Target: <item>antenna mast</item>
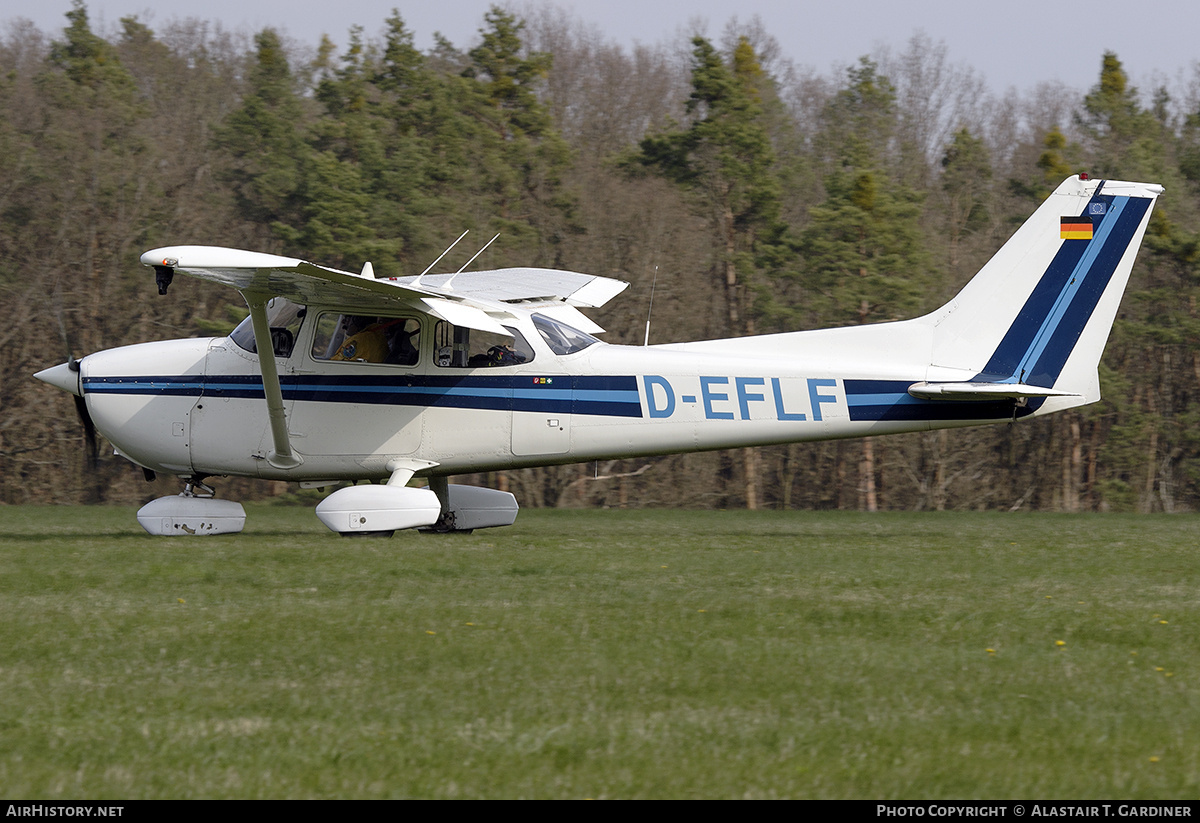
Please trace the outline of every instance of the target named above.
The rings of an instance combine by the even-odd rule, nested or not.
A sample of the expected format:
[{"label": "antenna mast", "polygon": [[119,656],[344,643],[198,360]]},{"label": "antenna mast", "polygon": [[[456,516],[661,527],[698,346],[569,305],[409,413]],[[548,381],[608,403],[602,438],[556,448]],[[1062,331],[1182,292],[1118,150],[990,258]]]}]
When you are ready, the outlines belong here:
[{"label": "antenna mast", "polygon": [[412,283],[413,286],[420,286],[420,279],[426,274],[468,233],[470,229],[466,230],[429,265]]},{"label": "antenna mast", "polygon": [[652,285],[645,329],[644,346],[648,346],[649,335],[650,331],[650,322],[653,304],[653,300],[656,284],[658,269],[657,264],[654,269],[654,276],[652,280]]}]

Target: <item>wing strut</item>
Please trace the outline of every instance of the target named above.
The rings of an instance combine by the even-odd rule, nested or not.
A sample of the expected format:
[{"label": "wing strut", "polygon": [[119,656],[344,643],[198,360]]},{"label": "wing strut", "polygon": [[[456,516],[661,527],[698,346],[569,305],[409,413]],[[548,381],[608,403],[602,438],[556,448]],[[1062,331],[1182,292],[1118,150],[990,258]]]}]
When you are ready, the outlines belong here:
[{"label": "wing strut", "polygon": [[302,462],[291,448],[284,408],[282,395],[266,311],[266,305],[270,297],[257,292],[242,292],[249,307],[273,442],[273,447],[266,460],[273,466],[280,469],[294,468]]}]

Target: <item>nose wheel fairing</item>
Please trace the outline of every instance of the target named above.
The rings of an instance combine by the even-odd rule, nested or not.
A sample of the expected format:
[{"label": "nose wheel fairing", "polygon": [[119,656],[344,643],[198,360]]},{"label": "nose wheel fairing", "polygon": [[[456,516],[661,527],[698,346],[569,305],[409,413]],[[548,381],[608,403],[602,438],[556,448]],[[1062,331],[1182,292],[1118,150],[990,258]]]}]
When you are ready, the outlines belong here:
[{"label": "nose wheel fairing", "polygon": [[201,483],[189,482],[180,495],[157,498],[144,506],[137,513],[138,523],[150,534],[156,536],[198,536],[237,533],[242,532],[245,521],[245,512],[241,504],[228,500],[214,499],[212,489]]}]

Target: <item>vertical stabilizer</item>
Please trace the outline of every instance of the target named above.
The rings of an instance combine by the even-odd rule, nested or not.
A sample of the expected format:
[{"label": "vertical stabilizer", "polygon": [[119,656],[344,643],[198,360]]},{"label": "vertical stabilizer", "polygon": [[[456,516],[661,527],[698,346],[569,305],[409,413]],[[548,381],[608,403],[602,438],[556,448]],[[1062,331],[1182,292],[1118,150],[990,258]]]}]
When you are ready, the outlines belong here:
[{"label": "vertical stabilizer", "polygon": [[953,301],[924,319],[934,325],[931,380],[991,384],[1014,384],[1044,389],[1046,395],[1072,395],[1051,401],[1046,410],[1098,401],[1097,367],[1155,202],[1163,187],[1154,184],[1068,178],[1019,229]]}]

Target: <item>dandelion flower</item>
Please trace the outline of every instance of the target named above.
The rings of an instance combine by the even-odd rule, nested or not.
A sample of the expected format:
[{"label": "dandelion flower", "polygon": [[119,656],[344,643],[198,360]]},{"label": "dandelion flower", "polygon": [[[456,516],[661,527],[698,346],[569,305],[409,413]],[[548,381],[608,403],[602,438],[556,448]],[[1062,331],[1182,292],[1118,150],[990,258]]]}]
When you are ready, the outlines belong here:
[{"label": "dandelion flower", "polygon": [[1061,640],[1056,640],[1055,643],[1056,646],[1061,647],[1066,645],[1065,641]]}]

